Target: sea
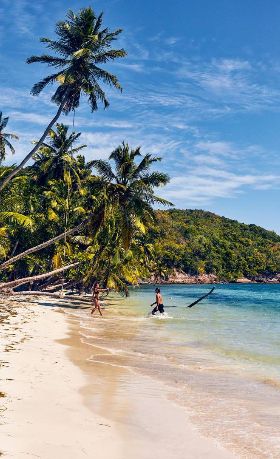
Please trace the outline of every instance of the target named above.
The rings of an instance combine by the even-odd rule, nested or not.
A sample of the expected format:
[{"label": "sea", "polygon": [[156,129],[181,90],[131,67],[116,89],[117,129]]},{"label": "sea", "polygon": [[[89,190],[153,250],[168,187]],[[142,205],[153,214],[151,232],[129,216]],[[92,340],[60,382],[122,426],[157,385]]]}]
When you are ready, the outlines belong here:
[{"label": "sea", "polygon": [[150,377],[165,385],[169,399],[183,407],[193,423],[203,434],[214,438],[225,446],[236,452],[237,457],[254,458],[280,458],[280,284],[217,284],[212,294],[191,308],[187,306],[208,292],[214,286],[208,285],[160,285],[165,307],[165,315],[151,316],[151,305],[155,300],[154,285],[147,285],[131,289],[128,299],[118,296],[105,298],[103,317],[90,316],[88,309],[75,311],[75,318],[79,321],[82,341],[92,346],[91,362],[112,366]]}]

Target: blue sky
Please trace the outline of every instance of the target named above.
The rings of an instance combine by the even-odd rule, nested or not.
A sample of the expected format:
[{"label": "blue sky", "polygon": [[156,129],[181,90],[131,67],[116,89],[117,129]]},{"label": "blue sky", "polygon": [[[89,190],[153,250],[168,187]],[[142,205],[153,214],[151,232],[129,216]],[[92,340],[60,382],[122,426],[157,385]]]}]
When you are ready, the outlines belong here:
[{"label": "blue sky", "polygon": [[[170,174],[171,181],[161,194],[181,208],[201,208],[244,222],[257,224],[280,233],[279,204],[280,166],[280,1],[272,0],[268,3],[260,0],[177,0],[170,2],[164,0],[99,0],[91,4],[97,12],[104,11],[104,22],[112,28],[122,27],[124,31],[118,43],[128,51],[128,57],[113,64],[111,68],[119,77],[124,89],[122,95],[109,90],[110,108],[91,114],[86,102],[82,103],[75,116],[75,130],[83,132],[82,141],[88,145],[86,155],[88,159],[106,157],[123,139],[133,146],[141,145],[143,153],[150,152],[163,157],[160,168]],[[90,4],[80,0],[73,2],[59,0],[12,0],[0,0],[0,110],[10,117],[9,129],[20,136],[20,141],[16,143],[17,152],[14,157],[9,156],[7,162],[11,163],[21,158],[29,151],[32,140],[37,139],[56,108],[50,101],[51,88],[38,98],[28,95],[32,86],[41,76],[49,73],[49,69],[39,64],[25,65],[25,59],[32,54],[39,54],[45,51],[38,39],[42,36],[54,37],[54,22],[64,18],[68,8],[75,10]],[[62,121],[72,125],[72,116]]]}]

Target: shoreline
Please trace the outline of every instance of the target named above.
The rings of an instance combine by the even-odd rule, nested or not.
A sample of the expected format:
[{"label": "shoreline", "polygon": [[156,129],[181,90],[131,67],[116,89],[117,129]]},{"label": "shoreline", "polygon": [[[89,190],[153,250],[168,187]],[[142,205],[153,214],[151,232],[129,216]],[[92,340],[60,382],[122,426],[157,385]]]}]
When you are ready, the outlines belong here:
[{"label": "shoreline", "polygon": [[220,277],[214,273],[202,274],[189,274],[181,270],[174,269],[164,278],[153,274],[150,278],[144,280],[140,280],[140,284],[144,285],[147,284],[159,284],[176,285],[176,284],[183,285],[188,284],[192,285],[197,284],[265,284],[280,284],[280,273],[261,274],[257,274],[253,276],[247,277],[243,276],[235,279],[229,280],[225,277]]},{"label": "shoreline", "polygon": [[139,282],[139,286],[152,285],[224,285],[224,284],[228,285],[255,284],[259,285],[270,284],[276,284],[276,285],[280,284],[280,279],[275,281],[269,280],[258,281],[246,279],[247,280],[225,281],[209,281],[205,282],[197,281],[194,280],[190,282],[189,281],[183,282],[185,281],[165,281],[163,280],[159,281],[157,280],[148,282]]},{"label": "shoreline", "polygon": [[92,347],[82,342],[78,324],[73,315],[63,313],[63,308],[59,302],[52,304],[60,307],[45,307],[50,303],[49,299],[44,301],[44,305],[25,303],[18,306],[18,314],[5,324],[11,341],[15,328],[20,331],[21,337],[9,352],[1,352],[1,360],[6,362],[1,373],[1,390],[6,396],[0,400],[6,411],[2,411],[2,425],[0,437],[1,451],[4,457],[17,457],[22,458],[39,457],[48,459],[54,457],[73,459],[94,456],[100,459],[122,459],[129,456],[138,459],[148,459],[152,457],[166,459],[186,457],[194,458],[232,459],[237,456],[221,447],[214,439],[202,436],[190,421],[186,411],[168,399],[168,392],[164,385],[150,378],[107,363],[93,363],[90,358],[94,351]]}]

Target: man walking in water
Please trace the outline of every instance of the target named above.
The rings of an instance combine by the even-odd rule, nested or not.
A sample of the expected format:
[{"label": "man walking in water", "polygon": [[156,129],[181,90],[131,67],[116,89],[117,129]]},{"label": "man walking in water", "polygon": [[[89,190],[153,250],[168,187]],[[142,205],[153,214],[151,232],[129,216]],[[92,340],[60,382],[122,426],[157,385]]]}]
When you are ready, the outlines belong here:
[{"label": "man walking in water", "polygon": [[152,305],[151,303],[151,307],[155,304],[156,304],[155,308],[152,311],[152,315],[156,315],[155,314],[158,310],[162,315],[164,312],[164,308],[162,294],[161,296],[160,289],[158,288],[155,289],[156,295],[156,300]]}]

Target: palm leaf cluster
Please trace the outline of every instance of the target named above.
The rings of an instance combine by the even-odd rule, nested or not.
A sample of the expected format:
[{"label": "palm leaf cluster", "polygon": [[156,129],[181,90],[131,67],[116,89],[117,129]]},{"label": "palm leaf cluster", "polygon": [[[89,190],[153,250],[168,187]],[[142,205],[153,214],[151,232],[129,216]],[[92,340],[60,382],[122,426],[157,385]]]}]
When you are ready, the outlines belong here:
[{"label": "palm leaf cluster", "polygon": [[9,119],[9,117],[3,117],[3,114],[0,110],[0,164],[6,157],[6,149],[8,148],[11,152],[13,154],[15,153],[15,149],[10,141],[10,139],[18,139],[17,135],[12,133],[8,133],[4,131],[8,123]]},{"label": "palm leaf cluster", "polygon": [[31,56],[26,63],[43,63],[56,68],[58,71],[44,78],[33,86],[31,93],[37,96],[48,84],[59,83],[52,99],[57,105],[64,104],[63,112],[68,113],[79,106],[81,95],[86,94],[92,111],[97,110],[99,101],[106,108],[109,102],[100,83],[104,83],[121,90],[121,86],[116,76],[99,66],[115,59],[124,57],[126,53],[124,49],[112,49],[112,44],[123,30],[110,31],[107,27],[103,28],[103,13],[97,16],[91,8],[84,8],[77,15],[72,11],[68,12],[66,20],[58,23],[56,27],[57,40],[42,37],[41,41],[56,55],[45,54],[40,56]]},{"label": "palm leaf cluster", "polygon": [[[125,248],[128,249],[135,231],[145,231],[145,226],[149,224],[155,216],[153,206],[157,204],[169,206],[173,204],[154,194],[154,189],[166,185],[170,179],[167,174],[155,171],[150,172],[151,166],[161,160],[160,158],[147,154],[142,157],[139,147],[135,149],[130,149],[128,144],[123,143],[113,151],[109,157],[109,161],[97,160],[92,162],[94,168],[100,176],[97,181],[106,191],[107,198],[114,208],[114,212],[118,214],[121,235]],[[114,163],[114,168],[111,166],[110,161]],[[139,163],[135,160],[139,158]]]},{"label": "palm leaf cluster", "polygon": [[37,178],[42,185],[49,180],[54,180],[63,179],[71,184],[73,175],[78,181],[79,179],[78,163],[75,158],[76,154],[86,147],[86,145],[80,145],[76,147],[74,145],[78,140],[81,134],[79,133],[71,132],[68,136],[69,127],[59,122],[56,126],[56,131],[52,128],[48,135],[49,142],[43,143],[38,152],[34,157],[35,162],[33,166],[34,173],[37,173]]}]

